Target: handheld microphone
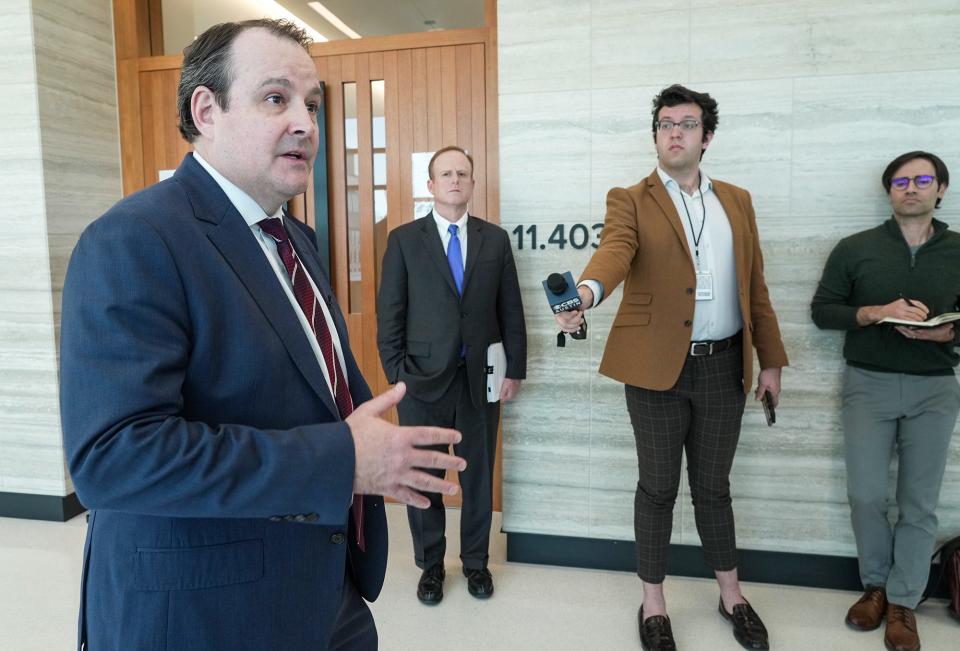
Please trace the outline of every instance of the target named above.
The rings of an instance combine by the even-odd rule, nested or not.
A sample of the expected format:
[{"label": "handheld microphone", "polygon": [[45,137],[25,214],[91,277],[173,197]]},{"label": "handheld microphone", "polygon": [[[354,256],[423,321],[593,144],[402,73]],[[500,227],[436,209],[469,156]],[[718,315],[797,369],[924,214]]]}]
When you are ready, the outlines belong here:
[{"label": "handheld microphone", "polygon": [[[547,279],[542,282],[548,302],[554,314],[578,309],[583,306],[571,273],[568,271],[562,274],[558,273],[551,273]],[[583,323],[577,331],[571,334],[572,339],[585,340],[587,333],[587,326],[585,318]],[[558,336],[558,346],[564,346],[565,342],[563,331]]]}]

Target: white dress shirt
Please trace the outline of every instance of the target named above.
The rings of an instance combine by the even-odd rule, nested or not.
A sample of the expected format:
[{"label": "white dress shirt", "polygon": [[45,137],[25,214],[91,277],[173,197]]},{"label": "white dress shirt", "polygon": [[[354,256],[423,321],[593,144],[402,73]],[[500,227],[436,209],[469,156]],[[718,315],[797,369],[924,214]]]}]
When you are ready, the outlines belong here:
[{"label": "white dress shirt", "polygon": [[[677,210],[686,235],[695,272],[707,272],[712,278],[712,300],[696,300],[691,339],[695,341],[716,340],[730,337],[743,328],[739,302],[732,232],[725,210],[713,190],[711,179],[701,172],[700,186],[690,195],[683,191],[675,180],[658,167],[657,172]],[[699,235],[699,245],[694,244],[694,234]]]},{"label": "white dress shirt", "polygon": [[447,253],[451,236],[448,229],[451,224],[456,224],[458,227],[458,237],[461,246],[462,262],[465,269],[467,256],[467,233],[466,226],[469,215],[465,212],[463,216],[456,222],[451,222],[439,215],[435,210],[431,212],[436,224],[443,246],[445,256]]},{"label": "white dress shirt", "polygon": [[[297,317],[312,349],[334,399],[333,385],[320,346],[307,318],[294,295],[292,282],[279,254],[276,241],[261,229],[258,222],[269,217],[255,200],[220,174],[194,150],[193,155],[196,161],[205,169],[224,192],[247,224],[273,270]],[[312,277],[306,272],[307,278],[316,297],[330,332],[338,363],[346,380],[347,372],[338,334],[327,306]],[[283,220],[282,207],[272,216]]]}]

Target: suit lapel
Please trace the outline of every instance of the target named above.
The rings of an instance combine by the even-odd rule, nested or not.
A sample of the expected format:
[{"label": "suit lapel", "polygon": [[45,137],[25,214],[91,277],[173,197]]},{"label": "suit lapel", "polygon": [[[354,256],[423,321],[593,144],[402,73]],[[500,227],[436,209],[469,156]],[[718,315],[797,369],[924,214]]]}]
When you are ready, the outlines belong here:
[{"label": "suit lapel", "polygon": [[738,283],[743,288],[746,284],[745,278],[741,278],[741,270],[745,270],[745,248],[750,239],[742,212],[738,202],[725,184],[713,181],[713,189],[724,210],[730,224]]},{"label": "suit lapel", "polygon": [[466,294],[470,279],[476,264],[480,250],[483,245],[483,220],[469,215],[466,227],[468,231],[467,252],[467,257],[463,282],[463,292]]},{"label": "suit lapel", "polygon": [[226,261],[257,304],[287,350],[291,359],[333,416],[339,413],[317,360],[295,312],[263,252],[245,221],[217,184],[189,154],[174,177],[184,184],[193,207],[195,217],[208,224],[207,236]]},{"label": "suit lapel", "polygon": [[693,257],[689,247],[688,240],[675,205],[669,195],[667,190],[659,176],[656,170],[647,178],[648,186],[651,194],[679,238],[686,253],[692,264]]},{"label": "suit lapel", "polygon": [[454,294],[459,296],[446,256],[445,257],[443,243],[440,238],[433,213],[421,218],[421,236],[423,247],[430,258],[438,268],[441,275],[446,281],[450,289]]}]

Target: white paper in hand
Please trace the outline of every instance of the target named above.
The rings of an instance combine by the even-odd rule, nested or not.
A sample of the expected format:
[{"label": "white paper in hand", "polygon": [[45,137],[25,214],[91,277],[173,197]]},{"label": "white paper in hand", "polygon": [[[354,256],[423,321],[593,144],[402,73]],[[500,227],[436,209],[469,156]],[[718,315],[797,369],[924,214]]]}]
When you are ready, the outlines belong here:
[{"label": "white paper in hand", "polygon": [[507,363],[506,359],[504,346],[500,341],[489,346],[487,352],[486,372],[487,374],[487,401],[491,403],[499,401],[502,384],[505,377]]}]

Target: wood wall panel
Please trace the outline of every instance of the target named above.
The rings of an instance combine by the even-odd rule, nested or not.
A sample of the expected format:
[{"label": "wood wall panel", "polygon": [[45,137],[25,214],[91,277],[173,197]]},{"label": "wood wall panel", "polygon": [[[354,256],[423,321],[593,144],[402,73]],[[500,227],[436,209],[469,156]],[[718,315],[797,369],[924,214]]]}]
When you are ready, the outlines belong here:
[{"label": "wood wall panel", "polygon": [[430,149],[438,149],[449,144],[459,144],[457,131],[458,121],[456,51],[456,47],[445,47],[439,48],[440,60],[440,81],[441,91],[440,95],[441,117],[441,142],[434,145]]},{"label": "wood wall panel", "polygon": [[414,50],[411,54],[411,65],[412,87],[411,108],[413,112],[413,128],[414,138],[413,151],[427,151],[429,147],[429,132],[426,107],[429,102],[427,78],[426,50]]},{"label": "wood wall panel", "polygon": [[140,117],[141,111],[141,100],[138,65],[136,58],[117,61],[118,110],[119,118],[123,194],[127,195],[145,186],[143,165],[144,159],[143,151],[144,141]]},{"label": "wood wall panel", "polygon": [[159,171],[175,169],[190,150],[190,145],[180,136],[177,126],[176,93],[180,70],[157,70],[140,74],[141,129],[143,134],[143,177],[144,185],[149,185],[157,182]]},{"label": "wood wall panel", "polygon": [[[413,63],[415,51],[406,50],[397,53],[397,81],[396,85],[398,99],[397,116],[398,114],[399,144],[398,157],[400,166],[400,181],[397,189],[400,202],[400,218],[402,224],[413,220],[413,203],[406,198],[412,196],[412,164],[410,156],[402,153],[415,151],[418,127],[417,116],[423,115],[416,98]],[[391,228],[400,224],[391,223]]]},{"label": "wood wall panel", "polygon": [[485,91],[486,85],[484,59],[484,45],[480,44],[469,45],[470,69],[471,138],[473,144],[474,174],[476,185],[473,201],[474,205],[473,210],[484,218],[499,223],[499,215],[488,195],[488,183],[487,162],[489,158],[485,139],[486,127],[486,100]]},{"label": "wood wall panel", "polygon": [[426,51],[426,74],[421,96],[426,104],[427,112],[427,139],[423,148],[417,151],[434,151],[443,146],[443,117],[444,105],[442,101],[443,88],[442,81],[442,71],[441,54],[442,48],[431,48]]}]

